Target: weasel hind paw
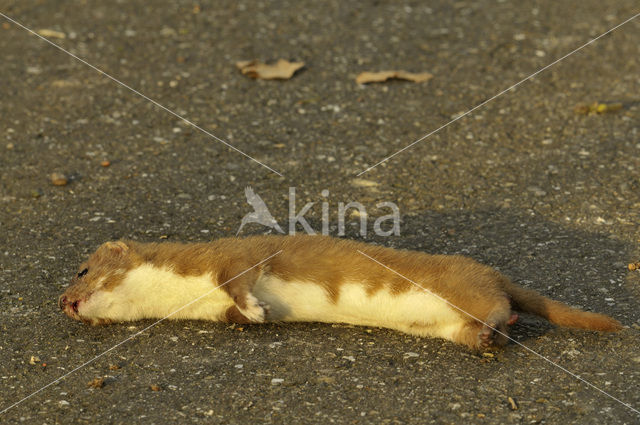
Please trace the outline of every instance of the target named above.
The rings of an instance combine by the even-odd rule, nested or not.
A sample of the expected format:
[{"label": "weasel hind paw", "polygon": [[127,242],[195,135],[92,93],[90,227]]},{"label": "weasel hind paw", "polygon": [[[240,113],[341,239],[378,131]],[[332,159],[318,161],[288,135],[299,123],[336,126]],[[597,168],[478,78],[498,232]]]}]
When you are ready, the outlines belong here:
[{"label": "weasel hind paw", "polygon": [[249,294],[246,299],[246,308],[238,308],[243,315],[253,323],[264,323],[268,314],[270,310],[269,305],[265,303],[260,301],[256,298],[253,295]]},{"label": "weasel hind paw", "polygon": [[484,349],[488,348],[492,346],[495,334],[495,324],[490,324],[488,325],[484,325],[481,330],[478,334],[478,346],[480,349]]},{"label": "weasel hind paw", "polygon": [[506,327],[499,325],[495,323],[489,323],[484,325],[483,325],[481,330],[478,334],[477,340],[478,348],[481,349],[487,349],[500,347],[506,344],[508,338],[506,335]]}]

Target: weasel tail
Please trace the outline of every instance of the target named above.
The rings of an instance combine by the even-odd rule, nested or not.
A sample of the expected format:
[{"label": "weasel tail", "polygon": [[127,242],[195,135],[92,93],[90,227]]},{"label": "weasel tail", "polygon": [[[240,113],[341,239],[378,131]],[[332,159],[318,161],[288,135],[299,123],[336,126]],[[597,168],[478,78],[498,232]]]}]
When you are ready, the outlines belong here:
[{"label": "weasel tail", "polygon": [[562,303],[546,297],[534,291],[517,286],[508,281],[504,281],[504,291],[512,298],[512,309],[537,315],[542,317],[557,325],[568,327],[591,330],[612,332],[621,330],[624,327],[616,320],[603,314],[587,312],[574,308]]}]

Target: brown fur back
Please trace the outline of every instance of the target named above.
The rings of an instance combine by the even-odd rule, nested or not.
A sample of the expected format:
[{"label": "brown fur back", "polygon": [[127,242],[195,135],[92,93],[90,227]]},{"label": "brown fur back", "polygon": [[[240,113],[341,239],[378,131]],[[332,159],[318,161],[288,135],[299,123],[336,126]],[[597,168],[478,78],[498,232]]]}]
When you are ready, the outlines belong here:
[{"label": "brown fur back", "polygon": [[[397,294],[417,289],[416,285],[407,279],[447,300],[454,306],[474,317],[485,318],[495,309],[495,300],[506,292],[513,301],[514,309],[539,315],[558,325],[577,328],[604,331],[617,331],[623,327],[619,322],[603,314],[585,312],[545,297],[535,291],[519,287],[494,269],[462,256],[430,255],[414,251],[400,250],[366,244],[356,241],[320,236],[298,235],[294,236],[257,236],[241,239],[229,238],[201,244],[143,244],[127,241],[143,261],[149,261],[159,266],[170,264],[179,275],[197,275],[207,270],[224,269],[241,259],[242,267],[247,268],[280,249],[283,253],[273,258],[261,268],[285,280],[301,279],[315,282],[323,287],[330,299],[337,303],[340,296],[341,287],[345,282],[359,281],[366,285],[367,293],[371,296],[384,287]],[[359,250],[390,268],[385,269],[358,252]],[[401,276],[389,270],[396,270]]]}]

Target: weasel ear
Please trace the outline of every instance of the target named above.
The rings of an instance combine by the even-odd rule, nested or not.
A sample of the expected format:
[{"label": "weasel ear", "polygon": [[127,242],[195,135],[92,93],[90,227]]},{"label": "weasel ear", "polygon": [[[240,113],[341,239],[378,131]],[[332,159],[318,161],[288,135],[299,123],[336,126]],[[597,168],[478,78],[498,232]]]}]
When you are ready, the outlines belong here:
[{"label": "weasel ear", "polygon": [[125,242],[121,241],[117,241],[113,242],[105,242],[104,247],[114,254],[120,255],[128,251],[129,247]]}]

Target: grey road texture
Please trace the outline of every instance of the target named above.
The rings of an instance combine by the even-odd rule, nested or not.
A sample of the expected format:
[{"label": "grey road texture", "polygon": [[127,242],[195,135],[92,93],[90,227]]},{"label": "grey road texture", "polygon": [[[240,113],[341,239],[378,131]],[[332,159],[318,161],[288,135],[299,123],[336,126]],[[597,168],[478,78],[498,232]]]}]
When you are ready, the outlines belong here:
[{"label": "grey road texture", "polygon": [[[640,270],[632,270],[640,257],[640,18],[634,19],[372,169],[365,170],[639,13],[637,1],[563,1],[271,1],[0,1],[0,106],[0,422],[32,424],[297,423],[399,424],[456,423],[632,424],[640,421]],[[311,202],[305,217],[313,229],[321,231],[323,209],[328,212],[330,234],[338,236],[338,203],[358,202],[367,208],[367,228],[361,233],[358,216],[348,215],[345,237],[431,253],[464,254],[499,269],[520,284],[574,306],[611,315],[627,327],[614,335],[558,328],[537,317],[522,315],[511,336],[534,353],[513,342],[498,352],[478,353],[439,339],[419,338],[384,329],[314,323],[243,326],[190,321],[137,322],[92,328],[60,313],[56,303],[82,260],[102,242],[124,237],[142,241],[203,241],[235,235],[245,214],[251,211],[243,192],[248,185],[264,200],[274,218],[287,230],[292,188],[295,192],[294,215]],[[240,73],[235,62],[255,59],[272,63],[281,58],[306,63],[289,81],[254,80]],[[361,72],[388,70],[432,73],[428,82],[390,81],[362,86],[354,81]],[[374,219],[390,212],[379,203],[392,202],[400,209],[400,235],[376,235]],[[239,236],[264,233],[269,228],[249,222]],[[74,55],[147,97],[142,97],[70,55]],[[37,32],[69,53],[65,53],[10,20]]]}]

